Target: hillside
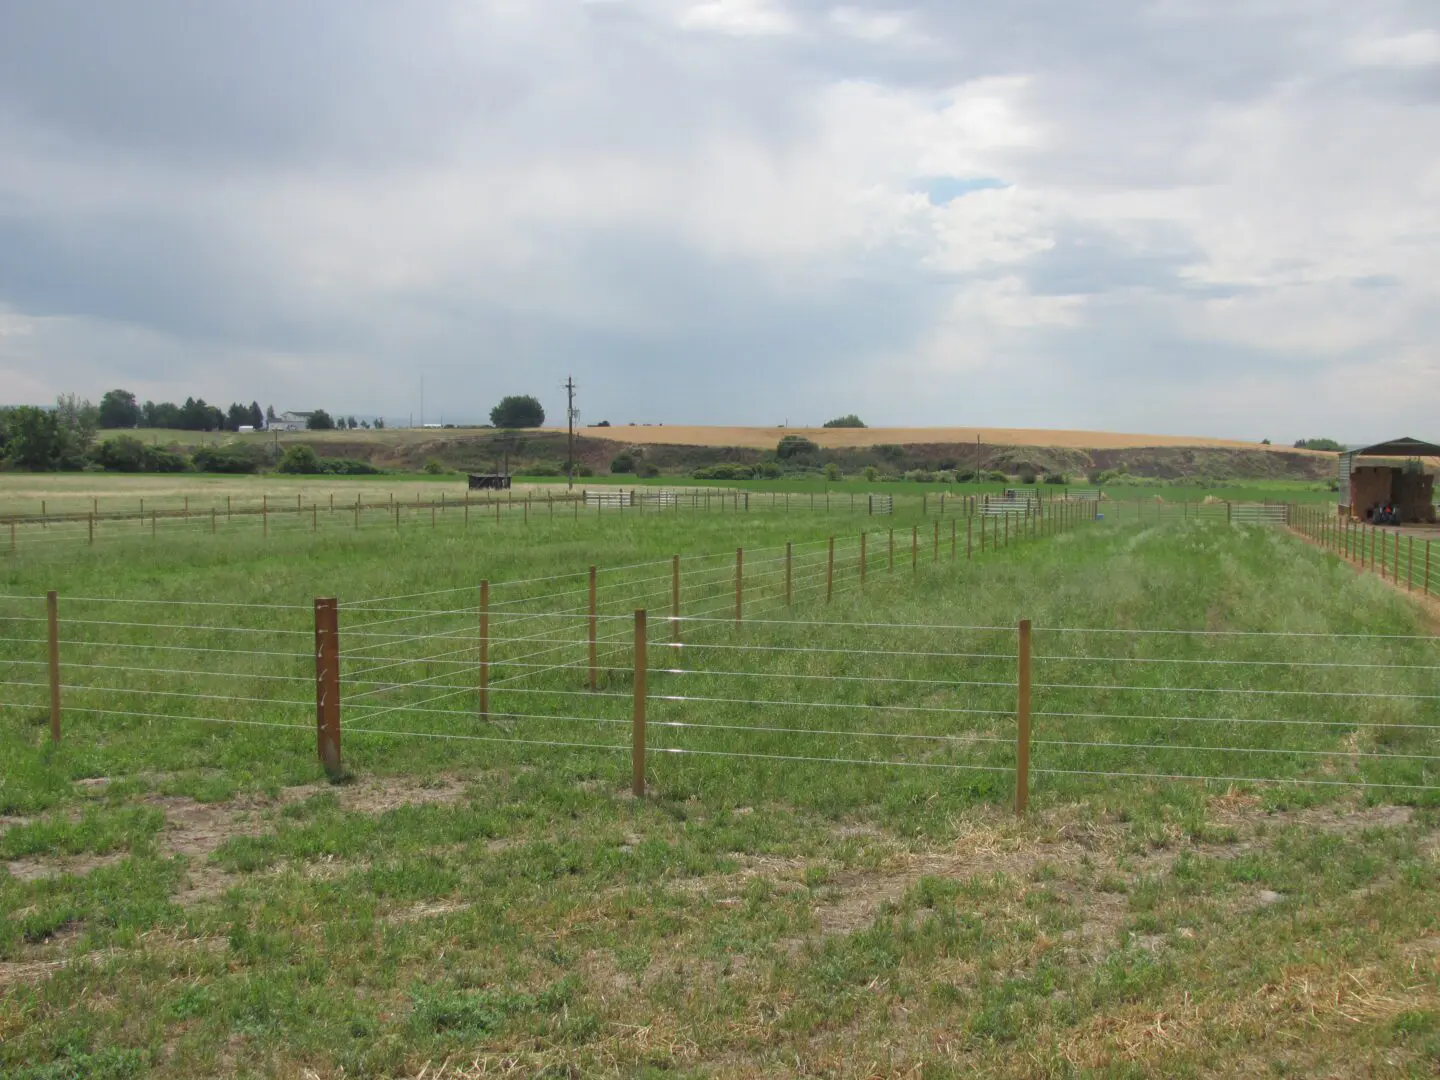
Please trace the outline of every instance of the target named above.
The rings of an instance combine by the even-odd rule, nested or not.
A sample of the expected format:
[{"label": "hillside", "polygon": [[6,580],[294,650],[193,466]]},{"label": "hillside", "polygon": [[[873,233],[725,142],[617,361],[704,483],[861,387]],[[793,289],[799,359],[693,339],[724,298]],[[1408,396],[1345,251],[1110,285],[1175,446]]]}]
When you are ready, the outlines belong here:
[{"label": "hillside", "polygon": [[[1093,470],[1121,469],[1137,476],[1167,479],[1327,479],[1335,474],[1334,454],[1218,439],[1049,430],[949,428],[808,429],[628,426],[581,429],[575,440],[576,459],[599,475],[607,474],[612,458],[624,448],[639,448],[639,457],[668,474],[686,474],[696,467],[728,461],[754,465],[772,454],[782,435],[804,435],[822,447],[806,464],[833,462],[849,475],[873,465],[885,472],[902,472],[913,468],[1053,472],[1080,477]],[[502,468],[508,458],[512,472],[540,464],[556,467],[565,461],[567,440],[564,430],[546,429],[509,433],[481,428],[335,431],[235,436],[168,431],[137,431],[144,441],[190,447],[200,443],[241,442],[282,448],[293,443],[308,443],[324,456],[357,458],[387,469],[415,470],[434,459],[451,468],[485,472]]]}]

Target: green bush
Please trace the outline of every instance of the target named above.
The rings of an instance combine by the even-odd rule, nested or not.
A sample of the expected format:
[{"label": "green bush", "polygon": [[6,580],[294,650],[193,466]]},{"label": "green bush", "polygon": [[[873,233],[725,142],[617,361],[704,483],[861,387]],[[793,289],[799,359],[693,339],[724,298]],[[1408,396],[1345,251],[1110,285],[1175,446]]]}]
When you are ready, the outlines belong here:
[{"label": "green bush", "polygon": [[779,464],[775,462],[764,462],[754,469],[752,474],[765,479],[774,479],[779,478],[784,474],[783,470]]},{"label": "green bush", "polygon": [[868,482],[875,482],[879,475],[878,469],[872,465],[864,467],[863,473],[864,479]]},{"label": "green bush", "polygon": [[535,477],[557,477],[565,475],[564,466],[551,462],[538,462],[529,466],[516,470],[519,475]]},{"label": "green bush", "polygon": [[286,448],[277,465],[277,471],[284,474],[303,475],[323,474],[324,470],[320,458],[312,446],[304,444],[296,444]]},{"label": "green bush", "polygon": [[436,458],[433,457],[427,460],[423,468],[424,473],[428,475],[443,475],[450,471],[443,463]]},{"label": "green bush", "polygon": [[986,473],[984,478],[991,482],[1002,483],[1007,483],[1009,480],[1009,476],[1003,472],[999,471],[991,471]]},{"label": "green bush", "polygon": [[777,443],[776,456],[782,460],[788,460],[795,457],[819,452],[819,446],[815,443],[802,435],[786,435]]},{"label": "green bush", "polygon": [[1299,439],[1293,444],[1295,448],[1337,452],[1343,451],[1345,447],[1336,440],[1328,438]]},{"label": "green bush", "polygon": [[1061,473],[1046,473],[1043,478],[1043,483],[1049,485],[1064,485],[1068,482],[1065,475]]},{"label": "green bush", "polygon": [[634,455],[630,450],[625,450],[616,455],[610,463],[610,473],[615,474],[632,474],[636,472],[636,460]]},{"label": "green bush", "polygon": [[725,462],[709,466],[704,466],[694,469],[691,474],[693,478],[705,480],[749,480],[755,475],[755,471],[751,466],[738,463]]},{"label": "green bush", "polygon": [[913,482],[928,483],[934,482],[935,477],[933,473],[929,471],[921,469],[915,469],[904,472],[904,480]]},{"label": "green bush", "polygon": [[828,428],[865,428],[866,426],[856,414],[848,414],[823,423],[823,427]]},{"label": "green bush", "polygon": [[653,463],[645,462],[639,465],[636,474],[643,478],[653,478],[660,476],[660,470],[658,466]]},{"label": "green bush", "polygon": [[382,474],[383,470],[367,462],[354,459],[321,458],[322,472],[332,475],[375,475]]},{"label": "green bush", "polygon": [[825,478],[829,481],[838,481],[843,477],[838,465],[834,462],[830,462],[825,464],[823,471]]},{"label": "green bush", "polygon": [[227,445],[223,446],[202,446],[194,452],[192,459],[195,469],[201,472],[227,474],[248,474],[257,472],[266,462],[268,456],[264,447],[257,445]]},{"label": "green bush", "polygon": [[191,460],[179,452],[162,448],[152,447],[146,449],[144,461],[145,471],[157,473],[176,473],[188,471],[191,466]]},{"label": "green bush", "polygon": [[138,438],[126,435],[118,435],[100,442],[93,453],[94,461],[107,471],[135,473],[145,471],[145,464],[147,448]]}]

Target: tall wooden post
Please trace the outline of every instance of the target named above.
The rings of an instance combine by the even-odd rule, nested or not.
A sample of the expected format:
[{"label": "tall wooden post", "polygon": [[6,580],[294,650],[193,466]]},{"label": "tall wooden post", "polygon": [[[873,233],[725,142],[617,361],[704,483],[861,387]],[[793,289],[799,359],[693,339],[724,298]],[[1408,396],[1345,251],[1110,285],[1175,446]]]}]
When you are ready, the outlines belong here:
[{"label": "tall wooden post", "polygon": [[58,593],[52,590],[47,592],[47,629],[48,667],[50,698],[50,734],[53,742],[59,742],[61,735],[61,705],[59,640]]},{"label": "tall wooden post", "polygon": [[93,545],[94,541],[95,521],[95,517],[93,513],[89,515],[88,524],[88,544]]},{"label": "tall wooden post", "polygon": [[892,526],[889,531],[889,545],[888,568],[891,573],[894,569],[894,552],[895,548],[894,539],[894,530]]},{"label": "tall wooden post", "polygon": [[1407,591],[1413,591],[1414,551],[1414,540],[1413,535],[1408,537],[1407,542]]},{"label": "tall wooden post", "polygon": [[598,607],[597,600],[597,568],[591,564],[588,575],[588,675],[589,689],[596,690],[598,685],[597,674]]},{"label": "tall wooden post", "polygon": [[934,526],[932,562],[938,562],[940,543],[940,521],[937,519]]},{"label": "tall wooden post", "polygon": [[672,642],[678,645],[681,641],[681,591],[680,556],[676,553],[672,558],[671,604],[672,616]]},{"label": "tall wooden post", "polygon": [[861,530],[860,539],[859,578],[862,588],[865,584],[867,569],[867,531]]},{"label": "tall wooden post", "polygon": [[1015,806],[1017,814],[1023,814],[1028,806],[1029,781],[1031,709],[1031,621],[1023,618],[1018,627],[1017,727],[1016,783]]},{"label": "tall wooden post", "polygon": [[488,719],[489,710],[490,585],[489,580],[483,580],[480,584],[479,599],[479,665],[478,680],[479,714],[482,719]]},{"label": "tall wooden post", "polygon": [[743,548],[736,548],[735,574],[735,594],[734,615],[737,629],[741,623],[743,607]]},{"label": "tall wooden post", "polygon": [[212,534],[213,536],[217,531],[217,522],[218,518],[217,509],[212,506],[211,516]]},{"label": "tall wooden post", "polygon": [[973,517],[967,517],[967,562],[973,558]]},{"label": "tall wooden post", "polygon": [[918,525],[912,525],[912,572],[918,569]]},{"label": "tall wooden post", "polygon": [[318,757],[327,774],[334,778],[339,776],[341,771],[339,643],[338,638],[338,606],[335,598],[317,598],[314,602],[316,644],[315,648],[316,666],[317,747]]},{"label": "tall wooden post", "polygon": [[829,604],[833,596],[834,568],[835,546],[835,539],[833,535],[828,540],[827,574],[826,587],[826,603]]},{"label": "tall wooden post", "polygon": [[632,794],[639,799],[645,795],[645,776],[647,672],[648,667],[646,631],[646,613],[644,609],[635,611],[634,638],[634,690],[632,720]]},{"label": "tall wooden post", "polygon": [[792,542],[787,540],[785,548],[784,587],[786,608],[792,606]]}]

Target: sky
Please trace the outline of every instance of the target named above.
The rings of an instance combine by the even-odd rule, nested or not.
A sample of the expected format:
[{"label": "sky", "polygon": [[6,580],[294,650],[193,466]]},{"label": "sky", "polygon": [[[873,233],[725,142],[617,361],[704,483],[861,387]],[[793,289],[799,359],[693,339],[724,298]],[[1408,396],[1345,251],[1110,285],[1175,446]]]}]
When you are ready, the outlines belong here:
[{"label": "sky", "polygon": [[563,423],[564,379],[573,374],[582,421],[811,425],[853,411],[870,424],[1047,427],[1258,438],[1440,436],[1440,6],[1432,0],[923,0],[899,7],[790,0],[165,0],[0,3],[0,403],[38,402],[121,387],[155,400],[203,398],[404,419],[435,421],[477,422],[503,394],[532,393]]}]

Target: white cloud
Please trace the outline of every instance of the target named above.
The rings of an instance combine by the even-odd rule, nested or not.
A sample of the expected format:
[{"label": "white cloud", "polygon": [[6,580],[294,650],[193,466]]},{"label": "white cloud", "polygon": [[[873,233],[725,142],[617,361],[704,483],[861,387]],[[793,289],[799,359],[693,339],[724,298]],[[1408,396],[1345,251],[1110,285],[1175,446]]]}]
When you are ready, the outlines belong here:
[{"label": "white cloud", "polygon": [[788,12],[770,0],[703,0],[692,5],[680,15],[679,24],[682,28],[743,36],[788,34],[796,29],[796,22]]},{"label": "white cloud", "polygon": [[1429,28],[1400,34],[1365,38],[1353,43],[1350,54],[1353,62],[1363,66],[1409,70],[1420,69],[1440,65],[1440,32]]}]

